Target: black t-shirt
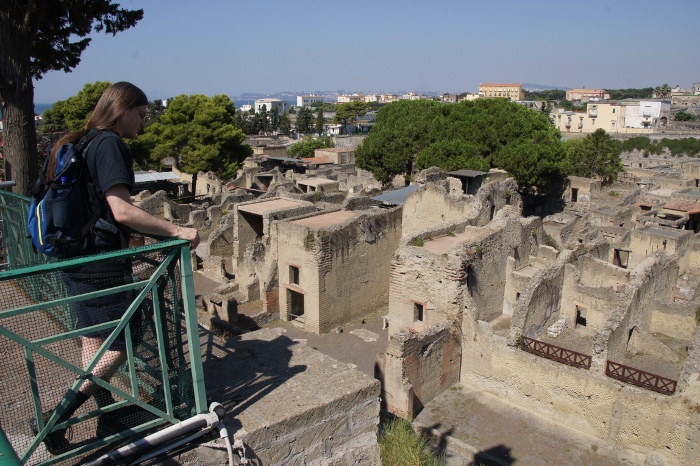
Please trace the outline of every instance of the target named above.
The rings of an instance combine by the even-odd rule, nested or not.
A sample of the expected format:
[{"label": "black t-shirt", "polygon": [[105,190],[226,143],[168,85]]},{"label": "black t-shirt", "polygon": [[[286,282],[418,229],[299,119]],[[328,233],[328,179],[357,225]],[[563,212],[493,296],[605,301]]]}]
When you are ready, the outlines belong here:
[{"label": "black t-shirt", "polygon": [[132,230],[128,227],[116,221],[106,200],[105,193],[108,189],[116,185],[123,184],[130,193],[135,183],[133,168],[133,157],[129,149],[119,135],[111,131],[105,131],[93,129],[89,132],[102,131],[89,144],[87,148],[83,153],[90,175],[88,183],[88,189],[93,199],[97,199],[100,206],[100,220],[95,224],[96,236],[96,252],[110,250],[115,250],[125,246]]}]

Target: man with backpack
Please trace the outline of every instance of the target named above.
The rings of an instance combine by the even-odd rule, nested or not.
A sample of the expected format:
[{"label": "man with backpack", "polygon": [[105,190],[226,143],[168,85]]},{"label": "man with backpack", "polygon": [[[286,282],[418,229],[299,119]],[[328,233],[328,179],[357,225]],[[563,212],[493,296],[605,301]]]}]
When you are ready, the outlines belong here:
[{"label": "man with backpack", "polygon": [[[144,126],[148,102],[146,95],[138,87],[126,82],[118,82],[108,87],[101,96],[83,131],[68,134],[59,140],[52,150],[44,172],[45,177],[57,173],[58,154],[61,147],[70,143],[79,147],[83,161],[86,195],[94,206],[95,221],[89,228],[84,245],[77,254],[93,254],[125,248],[132,229],[147,235],[178,238],[189,241],[191,248],[196,248],[200,240],[197,229],[179,226],[155,217],[133,205],[129,194],[134,185],[133,158],[123,139],[134,139]],[[71,295],[81,294],[130,283],[132,273],[130,261],[125,260],[120,262],[92,264],[63,271],[61,275]],[[79,329],[119,319],[130,305],[127,295],[113,294],[74,303],[73,307]],[[125,340],[123,333],[113,343],[94,368],[92,375],[107,381],[126,359]],[[85,380],[76,394],[68,393],[69,402],[55,423],[65,422],[92,396],[98,392],[99,386],[90,380]],[[104,330],[82,336],[82,365],[86,368],[112,330]],[[50,453],[57,453],[66,449],[69,443],[65,437],[66,429],[52,431],[43,441]],[[29,420],[33,430],[37,431],[36,420]],[[44,414],[45,421],[51,416],[49,412]],[[63,186],[60,179],[57,186]],[[47,179],[47,184],[55,181]]]}]

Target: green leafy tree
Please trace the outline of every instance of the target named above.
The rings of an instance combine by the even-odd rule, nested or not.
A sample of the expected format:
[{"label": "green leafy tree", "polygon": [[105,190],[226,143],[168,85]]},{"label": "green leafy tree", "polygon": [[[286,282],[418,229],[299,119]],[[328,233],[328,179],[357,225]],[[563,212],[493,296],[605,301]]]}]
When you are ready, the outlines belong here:
[{"label": "green leafy tree", "polygon": [[674,120],[677,121],[683,122],[690,121],[696,121],[697,117],[694,115],[690,113],[684,111],[680,111],[675,115]]},{"label": "green leafy tree", "polygon": [[132,27],[143,17],[143,10],[127,10],[107,0],[75,1],[53,0],[6,0],[0,3],[0,98],[5,126],[3,151],[5,160],[6,176],[16,182],[16,193],[28,194],[36,178],[39,169],[37,161],[37,139],[34,121],[34,91],[32,79],[40,79],[46,72],[54,70],[70,71],[79,64],[82,52],[87,48],[91,40],[87,36],[92,32],[103,32],[114,35]]},{"label": "green leafy tree", "polygon": [[298,132],[307,133],[311,131],[312,114],[311,110],[307,107],[303,107],[298,111],[295,125]]},{"label": "green leafy tree", "polygon": [[665,98],[670,96],[671,94],[671,88],[668,84],[664,84],[660,86],[656,86],[654,89],[654,94],[655,94],[657,98]]},{"label": "green leafy tree", "polygon": [[279,123],[278,128],[280,133],[283,134],[288,135],[291,131],[291,119],[290,121],[289,113],[285,111],[279,118]]},{"label": "green leafy tree", "polygon": [[347,134],[347,125],[349,122],[354,123],[357,118],[366,114],[366,104],[361,100],[338,104],[335,109],[336,113],[334,121],[338,123],[342,123],[344,128],[344,134]]},{"label": "green leafy tree", "polygon": [[228,96],[222,95],[211,97],[196,94],[178,96],[171,101],[159,121],[149,125],[131,146],[138,160],[148,159],[152,163],[158,163],[167,157],[174,157],[180,170],[193,176],[192,189],[196,193],[197,172],[213,171],[223,180],[234,178],[243,160],[253,152],[250,146],[241,144],[245,138],[243,131],[235,126],[235,106]]},{"label": "green leafy tree", "polygon": [[107,82],[98,82],[91,84],[87,84],[76,95],[53,104],[51,109],[47,110],[43,115],[43,122],[42,133],[47,135],[60,133],[78,131],[82,129],[89,118],[101,95],[104,91],[111,83]]},{"label": "green leafy tree", "polygon": [[327,148],[331,148],[335,146],[332,138],[325,136],[318,137],[308,136],[303,138],[298,142],[291,145],[289,149],[287,149],[287,155],[297,158],[309,158],[314,157],[314,152],[316,149]]},{"label": "green leafy tree", "polygon": [[417,154],[416,161],[416,166],[420,170],[436,166],[446,171],[451,171],[465,169],[484,171],[490,170],[489,161],[481,157],[480,151],[478,145],[471,142],[460,140],[439,140]]},{"label": "green leafy tree", "polygon": [[318,106],[315,122],[315,133],[319,135],[319,136],[323,133],[324,127],[324,119],[323,110],[322,106]]},{"label": "green leafy tree", "polygon": [[624,169],[620,157],[622,150],[622,143],[614,139],[602,129],[598,129],[582,139],[574,139],[566,141],[565,145],[566,153],[566,161],[564,165],[564,169],[567,175],[579,176],[589,178],[600,177],[606,185],[617,180],[619,174]]},{"label": "green leafy tree", "polygon": [[154,123],[159,121],[162,116],[165,112],[167,107],[163,100],[153,100],[148,104],[146,120],[146,126]]},{"label": "green leafy tree", "polygon": [[504,99],[484,99],[450,104],[426,100],[393,102],[379,110],[374,127],[355,152],[356,166],[371,171],[376,179],[384,183],[403,173],[407,183],[414,170],[434,165],[449,170],[470,168],[480,170],[497,167],[507,170],[523,188],[545,192],[556,178],[561,176],[561,163],[564,153],[559,132],[551,124],[542,112],[532,110]]}]

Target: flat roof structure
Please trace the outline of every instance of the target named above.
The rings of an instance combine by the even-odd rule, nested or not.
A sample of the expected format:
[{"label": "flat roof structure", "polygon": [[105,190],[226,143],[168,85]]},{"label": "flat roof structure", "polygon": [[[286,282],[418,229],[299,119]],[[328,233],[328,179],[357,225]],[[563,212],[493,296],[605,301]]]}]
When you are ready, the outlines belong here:
[{"label": "flat roof structure", "polygon": [[299,207],[307,204],[285,199],[273,199],[260,202],[248,204],[239,205],[237,210],[244,212],[250,213],[258,215],[263,215],[269,212],[281,210],[292,207]]},{"label": "flat roof structure", "polygon": [[291,223],[308,227],[312,229],[320,229],[334,226],[342,223],[351,218],[357,216],[358,212],[341,210],[341,211],[330,212],[293,221]]},{"label": "flat roof structure", "polygon": [[381,204],[390,205],[403,205],[406,201],[408,197],[414,190],[418,188],[418,185],[411,185],[406,187],[391,191],[371,198],[371,200]]},{"label": "flat roof structure", "polygon": [[337,181],[327,179],[323,178],[308,178],[310,179],[299,180],[298,179],[297,184],[303,184],[303,185],[316,187],[319,186],[326,184],[330,184],[337,183]]},{"label": "flat roof structure", "polygon": [[181,178],[173,172],[142,172],[140,173],[135,173],[135,183],[145,183],[158,181],[173,180],[178,180]]},{"label": "flat roof structure", "polygon": [[442,254],[447,253],[450,248],[456,244],[467,241],[471,238],[471,235],[467,235],[462,233],[451,236],[442,236],[424,242],[424,249],[436,254]]},{"label": "flat roof structure", "polygon": [[649,234],[676,239],[685,234],[688,233],[688,230],[672,229],[665,229],[649,228],[644,230],[636,230],[639,231],[648,232]]},{"label": "flat roof structure", "polygon": [[480,171],[472,170],[468,170],[464,169],[466,170],[459,170],[448,172],[448,176],[449,175],[460,177],[476,177],[483,176],[488,174],[489,173]]},{"label": "flat roof structure", "polygon": [[300,162],[308,164],[314,164],[319,165],[326,164],[330,164],[332,163],[329,157],[312,157],[310,158],[304,158],[298,159]]}]

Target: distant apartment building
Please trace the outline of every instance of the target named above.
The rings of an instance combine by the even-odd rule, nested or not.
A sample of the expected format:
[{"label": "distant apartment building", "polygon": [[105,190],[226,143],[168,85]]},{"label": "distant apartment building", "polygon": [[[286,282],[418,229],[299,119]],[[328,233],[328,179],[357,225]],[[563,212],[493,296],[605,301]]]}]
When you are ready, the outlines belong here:
[{"label": "distant apartment building", "polygon": [[240,106],[240,110],[243,112],[250,112],[250,110],[254,107],[250,104],[244,104]]},{"label": "distant apartment building", "polygon": [[400,100],[421,100],[426,98],[425,96],[419,95],[412,91],[406,94],[405,94],[400,97]]},{"label": "distant apartment building", "polygon": [[364,98],[365,103],[371,103],[378,102],[379,100],[379,96],[376,94],[372,94],[370,95],[365,95]]},{"label": "distant apartment building", "polygon": [[670,101],[643,101],[621,102],[613,101],[611,102],[588,102],[586,112],[561,111],[550,115],[554,124],[563,134],[570,133],[591,133],[600,128],[609,133],[651,133],[656,128],[665,127],[670,117]]},{"label": "distant apartment building", "polygon": [[610,99],[610,94],[603,89],[594,89],[578,88],[574,88],[566,91],[566,100],[573,102],[584,102],[606,100]]},{"label": "distant apartment building", "polygon": [[481,98],[482,97],[478,94],[480,93],[471,93],[467,92],[459,101],[471,101],[476,100]]},{"label": "distant apartment building", "polygon": [[379,97],[379,102],[382,103],[390,103],[399,100],[399,96],[396,94],[381,94]]},{"label": "distant apartment building", "polygon": [[280,115],[284,113],[287,109],[287,102],[283,101],[279,99],[271,98],[262,98],[264,99],[259,99],[254,102],[255,110],[256,113],[260,113],[265,106],[266,111],[270,112],[274,109]]},{"label": "distant apartment building", "polygon": [[364,101],[364,95],[360,94],[355,94],[351,95],[342,95],[337,97],[337,102],[340,103],[348,103],[356,101]]},{"label": "distant apartment building", "polygon": [[687,107],[700,106],[700,93],[696,94],[692,94],[680,94],[671,96],[671,101],[673,106],[683,106]]},{"label": "distant apartment building", "polygon": [[481,98],[506,98],[515,101],[524,99],[524,92],[522,88],[522,84],[508,84],[486,83],[481,83],[479,86],[478,93]]},{"label": "distant apartment building", "polygon": [[315,103],[323,103],[324,101],[323,96],[310,95],[305,96],[297,96],[297,107],[308,107]]},{"label": "distant apartment building", "polygon": [[457,101],[457,95],[455,94],[446,93],[441,95],[441,101],[447,103],[456,103]]}]

